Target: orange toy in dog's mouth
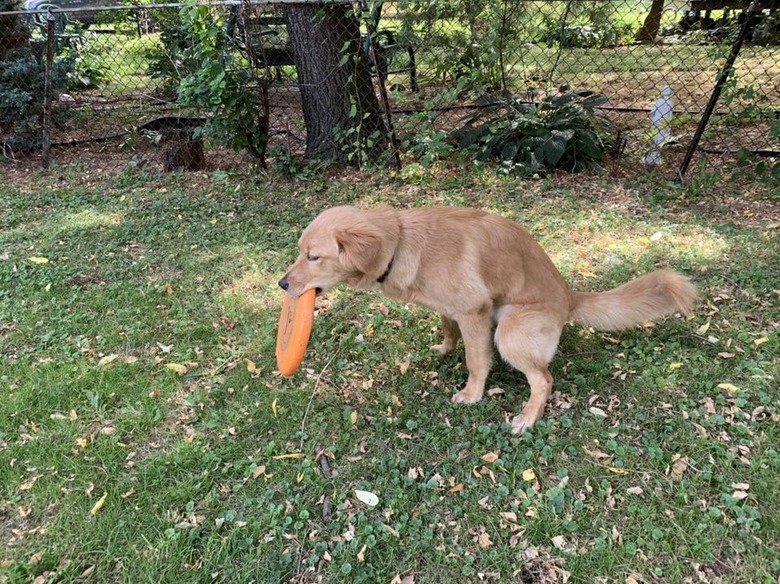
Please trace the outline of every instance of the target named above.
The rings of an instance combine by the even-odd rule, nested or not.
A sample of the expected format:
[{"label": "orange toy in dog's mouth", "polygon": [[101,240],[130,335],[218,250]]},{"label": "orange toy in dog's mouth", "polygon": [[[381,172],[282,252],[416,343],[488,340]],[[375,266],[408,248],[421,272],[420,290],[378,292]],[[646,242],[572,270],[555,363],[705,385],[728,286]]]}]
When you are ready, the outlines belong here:
[{"label": "orange toy in dog's mouth", "polygon": [[276,349],[277,367],[281,374],[286,377],[291,377],[299,368],[309,341],[313,321],[316,293],[315,289],[309,289],[297,298],[293,298],[289,294],[285,294],[278,328]]}]

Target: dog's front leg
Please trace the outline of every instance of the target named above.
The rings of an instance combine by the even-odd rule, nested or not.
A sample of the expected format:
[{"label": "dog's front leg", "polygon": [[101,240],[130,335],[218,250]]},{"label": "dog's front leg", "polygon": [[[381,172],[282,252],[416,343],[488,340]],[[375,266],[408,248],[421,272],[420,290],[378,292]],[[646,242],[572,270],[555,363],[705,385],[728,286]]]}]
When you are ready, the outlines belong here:
[{"label": "dog's front leg", "polygon": [[457,322],[451,318],[441,315],[441,326],[443,334],[443,343],[434,346],[431,348],[443,355],[452,352],[455,348],[461,336],[461,332]]},{"label": "dog's front leg", "polygon": [[490,370],[492,358],[491,331],[491,321],[489,308],[478,312],[458,317],[456,320],[462,335],[465,345],[467,369],[469,373],[466,387],[455,394],[452,398],[453,403],[476,403],[482,398],[487,377]]}]

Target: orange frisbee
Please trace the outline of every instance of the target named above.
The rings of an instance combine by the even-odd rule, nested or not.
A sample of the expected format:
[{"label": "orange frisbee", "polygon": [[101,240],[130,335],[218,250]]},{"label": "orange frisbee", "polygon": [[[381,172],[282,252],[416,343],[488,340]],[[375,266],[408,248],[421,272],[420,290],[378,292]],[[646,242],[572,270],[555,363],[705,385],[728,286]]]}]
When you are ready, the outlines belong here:
[{"label": "orange frisbee", "polygon": [[296,299],[285,293],[278,329],[276,349],[277,367],[281,374],[286,377],[291,377],[299,368],[309,341],[313,320],[316,293],[314,289],[309,289]]}]

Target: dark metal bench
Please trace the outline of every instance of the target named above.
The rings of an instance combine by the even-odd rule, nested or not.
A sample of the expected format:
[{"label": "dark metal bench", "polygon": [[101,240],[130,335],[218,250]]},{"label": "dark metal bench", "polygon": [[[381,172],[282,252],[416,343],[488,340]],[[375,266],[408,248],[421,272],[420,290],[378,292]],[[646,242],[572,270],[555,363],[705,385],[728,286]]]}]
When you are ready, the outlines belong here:
[{"label": "dark metal bench", "polygon": [[[378,28],[381,12],[381,2],[371,13],[369,17],[370,29],[375,31],[372,37],[367,33],[361,36],[363,48],[369,56],[373,46],[377,51],[379,66],[378,74],[384,81],[390,74],[408,73],[410,78],[410,89],[415,93],[418,89],[415,52],[413,46],[396,41],[393,31]],[[253,49],[260,62],[276,70],[277,81],[282,81],[282,68],[287,67],[296,67],[293,53],[286,39],[286,23],[283,16],[262,15],[254,19],[261,29],[259,34],[260,38],[255,40]],[[244,32],[239,14],[239,7],[234,5],[231,9],[227,24],[228,37],[233,38],[238,35],[243,38]],[[397,53],[406,53],[408,63],[396,68],[392,67]],[[274,39],[280,39],[277,44]],[[243,39],[238,42],[243,45]]]}]

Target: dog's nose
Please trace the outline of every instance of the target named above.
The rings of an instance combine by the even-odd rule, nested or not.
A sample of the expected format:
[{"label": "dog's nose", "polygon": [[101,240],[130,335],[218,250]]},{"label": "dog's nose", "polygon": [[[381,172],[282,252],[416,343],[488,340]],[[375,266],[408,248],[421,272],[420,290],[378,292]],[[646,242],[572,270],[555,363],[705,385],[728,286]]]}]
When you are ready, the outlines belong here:
[{"label": "dog's nose", "polygon": [[278,285],[284,290],[287,291],[289,287],[289,283],[286,276],[284,277],[278,281]]}]

